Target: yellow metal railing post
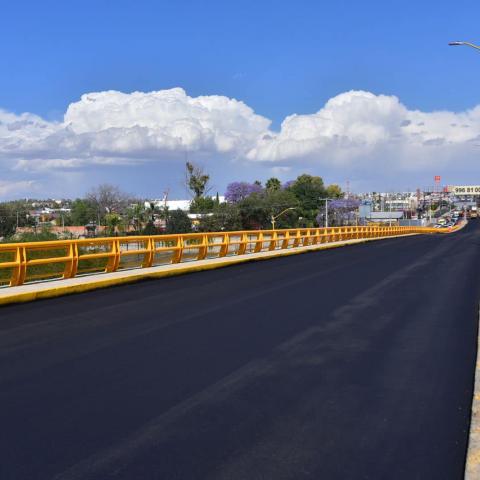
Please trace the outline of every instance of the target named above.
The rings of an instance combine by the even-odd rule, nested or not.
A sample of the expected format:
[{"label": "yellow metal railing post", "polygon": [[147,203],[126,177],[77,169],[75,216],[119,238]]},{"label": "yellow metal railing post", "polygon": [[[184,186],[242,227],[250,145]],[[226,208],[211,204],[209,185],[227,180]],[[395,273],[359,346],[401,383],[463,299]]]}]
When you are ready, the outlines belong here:
[{"label": "yellow metal railing post", "polygon": [[183,236],[179,235],[177,238],[176,249],[172,258],[172,263],[180,263],[182,259],[183,254],[184,244]]},{"label": "yellow metal railing post", "polygon": [[238,250],[237,255],[242,255],[246,253],[247,246],[248,240],[248,236],[246,232],[244,232],[241,234],[241,238]]},{"label": "yellow metal railing post", "polygon": [[257,253],[261,251],[263,247],[263,233],[262,231],[258,231],[257,233],[257,237],[255,245],[254,252]]},{"label": "yellow metal railing post", "polygon": [[109,273],[114,272],[118,269],[120,262],[121,251],[120,242],[118,239],[112,239],[111,244],[111,248],[110,252],[112,255],[108,258],[107,264],[105,268],[105,272]]},{"label": "yellow metal railing post", "polygon": [[293,248],[298,247],[299,247],[301,239],[301,234],[299,229],[297,229],[295,233],[295,238],[294,242],[292,246]]},{"label": "yellow metal railing post", "polygon": [[285,249],[289,248],[290,235],[290,231],[288,229],[284,234],[284,238],[281,245],[281,249]]},{"label": "yellow metal railing post", "polygon": [[68,254],[69,260],[66,264],[66,267],[64,273],[63,278],[72,278],[76,275],[78,268],[78,262],[79,258],[78,253],[78,245],[76,241],[71,241],[68,248]]},{"label": "yellow metal railing post", "polygon": [[147,268],[152,266],[153,265],[154,257],[154,253],[155,245],[153,237],[149,237],[146,241],[146,248],[147,252],[144,255],[144,259],[142,263],[142,268]]},{"label": "yellow metal railing post", "polygon": [[226,232],[223,236],[223,240],[222,242],[223,244],[220,249],[219,255],[220,257],[224,257],[227,255],[229,247],[229,236]]},{"label": "yellow metal railing post", "polygon": [[271,235],[271,240],[269,246],[269,251],[272,251],[276,249],[277,243],[277,237],[278,239],[277,232],[275,231],[273,231]]},{"label": "yellow metal railing post", "polygon": [[322,229],[319,229],[320,234],[319,239],[319,243],[321,244],[326,243],[326,229],[324,228],[320,228]]},{"label": "yellow metal railing post", "polygon": [[304,233],[303,239],[302,242],[302,246],[307,246],[309,245],[310,235],[310,229],[307,229]]},{"label": "yellow metal railing post", "polygon": [[17,246],[15,253],[15,260],[16,265],[13,270],[12,277],[10,282],[10,286],[19,286],[23,284],[25,280],[26,276],[27,265],[26,260],[26,248],[22,246]]},{"label": "yellow metal railing post", "polygon": [[202,235],[202,242],[200,246],[198,251],[197,260],[202,260],[206,258],[208,249],[208,235],[204,234],[206,235]]}]

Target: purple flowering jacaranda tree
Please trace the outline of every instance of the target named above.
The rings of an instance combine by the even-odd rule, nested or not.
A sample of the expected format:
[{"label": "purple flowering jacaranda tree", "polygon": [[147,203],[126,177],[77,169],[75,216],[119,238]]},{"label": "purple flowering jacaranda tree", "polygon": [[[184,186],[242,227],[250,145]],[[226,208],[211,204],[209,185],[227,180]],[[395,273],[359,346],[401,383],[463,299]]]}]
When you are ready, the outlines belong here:
[{"label": "purple flowering jacaranda tree", "polygon": [[231,203],[236,203],[248,197],[254,193],[260,193],[263,191],[262,186],[254,183],[242,182],[231,182],[227,187],[225,195],[226,200]]}]

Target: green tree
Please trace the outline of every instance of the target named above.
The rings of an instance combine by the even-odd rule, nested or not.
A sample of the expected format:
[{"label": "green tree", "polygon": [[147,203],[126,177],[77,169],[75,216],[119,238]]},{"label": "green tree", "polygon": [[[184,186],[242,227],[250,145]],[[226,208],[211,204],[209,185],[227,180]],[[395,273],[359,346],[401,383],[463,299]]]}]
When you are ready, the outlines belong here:
[{"label": "green tree", "polygon": [[7,237],[15,234],[16,226],[23,227],[30,227],[35,225],[35,218],[29,215],[28,204],[23,200],[15,200],[17,201],[12,201],[0,203],[0,237]]},{"label": "green tree", "polygon": [[191,232],[191,221],[187,213],[179,209],[169,212],[167,219],[166,228],[166,233],[169,234],[183,233],[187,233]]},{"label": "green tree", "polygon": [[72,225],[83,226],[91,222],[97,222],[97,210],[96,205],[89,200],[81,199],[77,199],[72,202],[71,209],[70,217]]},{"label": "green tree", "polygon": [[142,232],[143,235],[155,235],[159,233],[152,220],[149,220],[146,224]]},{"label": "green tree", "polygon": [[276,191],[281,189],[281,184],[280,180],[274,177],[268,179],[265,185],[268,192],[269,191]]},{"label": "green tree", "polygon": [[313,176],[306,174],[304,174],[299,176],[289,188],[289,189],[296,197],[299,201],[302,207],[307,210],[313,209],[317,209],[320,204],[320,198],[324,198],[326,195],[324,184],[322,178],[318,176]]},{"label": "green tree", "polygon": [[0,237],[7,238],[14,234],[15,232],[17,220],[10,207],[5,203],[0,204]]},{"label": "green tree", "polygon": [[277,218],[276,228],[292,228],[296,226],[299,213],[299,201],[291,191],[287,190],[274,190],[260,193],[255,193],[242,200],[237,204],[240,211],[240,215],[242,220],[242,225],[244,229],[259,229],[257,228],[267,229],[271,228],[271,217],[279,214],[284,210],[290,208],[294,208],[294,210],[289,210]]},{"label": "green tree", "polygon": [[105,219],[107,227],[107,231],[108,235],[112,235],[112,236],[116,234],[120,225],[121,225],[122,219],[120,215],[115,213],[110,213],[106,215]]},{"label": "green tree", "polygon": [[139,233],[142,229],[147,220],[148,214],[145,209],[143,204],[137,203],[132,205],[127,209],[126,213],[127,221],[128,225],[132,226],[135,233]]},{"label": "green tree", "polygon": [[237,203],[240,213],[243,229],[249,230],[250,229],[261,229],[267,224],[269,216],[269,212],[266,206],[265,199],[265,195],[261,193],[254,193]]},{"label": "green tree", "polygon": [[326,197],[326,192],[322,178],[318,176],[313,176],[306,174],[304,174],[299,176],[287,190],[293,193],[299,202],[299,206],[300,216],[304,218],[307,224],[313,226],[315,225],[315,218],[322,203],[323,203],[321,199]]},{"label": "green tree", "polygon": [[190,207],[190,213],[208,213],[213,211],[216,201],[209,197],[197,197],[192,200]]},{"label": "green tree", "polygon": [[[298,219],[301,213],[300,204],[298,200],[292,192],[287,190],[273,190],[265,195],[265,205],[268,216],[267,222],[264,226],[264,228],[271,228],[271,215],[276,216],[281,214],[276,220],[275,228],[281,229],[284,228],[294,228],[298,226]],[[284,211],[287,209],[292,209],[290,210]]]},{"label": "green tree", "polygon": [[71,214],[65,213],[67,212],[62,212],[60,216],[56,219],[56,225],[59,226],[72,226],[74,225],[72,219]]},{"label": "green tree", "polygon": [[242,229],[242,220],[238,204],[222,203],[215,206],[211,215],[205,216],[200,219],[199,230],[205,232],[231,231],[240,230]]},{"label": "green tree", "polygon": [[337,184],[331,184],[326,187],[326,196],[329,198],[339,198],[343,197],[343,193],[339,185]]},{"label": "green tree", "polygon": [[195,199],[202,197],[207,193],[208,189],[208,184],[210,177],[209,175],[205,173],[201,167],[190,162],[186,162],[186,184],[190,191],[192,192]]}]

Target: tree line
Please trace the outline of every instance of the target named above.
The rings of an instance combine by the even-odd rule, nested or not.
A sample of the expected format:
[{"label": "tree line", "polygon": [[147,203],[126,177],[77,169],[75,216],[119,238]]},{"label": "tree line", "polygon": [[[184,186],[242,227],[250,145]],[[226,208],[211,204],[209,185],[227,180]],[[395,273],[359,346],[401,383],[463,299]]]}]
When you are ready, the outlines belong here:
[{"label": "tree line", "polygon": [[[59,216],[56,220],[57,225],[71,226],[102,225],[106,235],[125,234],[143,234],[176,233],[261,229],[270,229],[274,218],[276,228],[317,227],[316,217],[324,204],[324,198],[341,198],[343,194],[339,186],[335,184],[326,186],[321,177],[303,174],[291,181],[284,183],[273,176],[263,184],[259,181],[250,182],[233,182],[228,185],[225,194],[225,201],[221,202],[218,193],[214,196],[210,195],[210,176],[199,166],[187,162],[185,168],[185,185],[191,194],[190,211],[171,210],[167,207],[137,198],[112,185],[101,185],[88,192],[84,198],[79,198],[67,202],[70,211]],[[23,201],[0,203],[0,237],[8,238],[14,234],[17,227],[35,227],[35,220],[28,214],[32,207]]]}]

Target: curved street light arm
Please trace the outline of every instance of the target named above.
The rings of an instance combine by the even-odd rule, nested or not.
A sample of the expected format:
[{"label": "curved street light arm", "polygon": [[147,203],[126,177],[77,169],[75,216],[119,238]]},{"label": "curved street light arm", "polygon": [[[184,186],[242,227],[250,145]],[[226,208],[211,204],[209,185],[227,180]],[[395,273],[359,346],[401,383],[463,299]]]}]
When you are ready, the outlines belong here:
[{"label": "curved street light arm", "polygon": [[296,208],[294,207],[290,207],[288,208],[287,208],[280,212],[278,215],[274,216],[272,214],[272,218],[275,220],[283,214],[290,210],[294,210]]},{"label": "curved street light arm", "polygon": [[480,50],[480,46],[474,44],[470,42],[459,41],[455,41],[453,42],[449,42],[449,45],[452,46],[468,46],[475,49]]},{"label": "curved street light arm", "polygon": [[277,217],[278,218],[282,215],[288,211],[297,209],[295,208],[297,207],[290,207],[285,209],[275,216],[272,213],[271,218],[272,230],[275,230],[275,225]]}]

